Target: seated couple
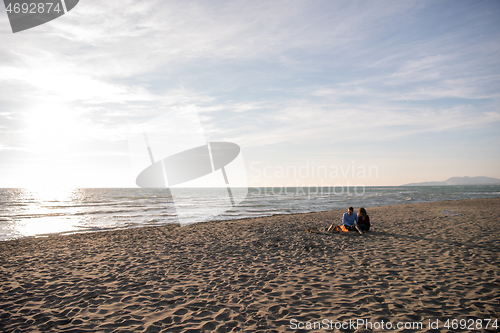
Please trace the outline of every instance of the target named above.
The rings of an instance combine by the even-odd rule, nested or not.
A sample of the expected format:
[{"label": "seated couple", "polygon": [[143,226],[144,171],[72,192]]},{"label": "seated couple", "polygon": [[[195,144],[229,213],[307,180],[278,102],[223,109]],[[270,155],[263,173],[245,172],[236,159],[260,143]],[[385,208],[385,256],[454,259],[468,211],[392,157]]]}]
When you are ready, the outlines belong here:
[{"label": "seated couple", "polygon": [[[369,218],[366,211],[363,207],[360,208],[358,214],[355,213],[353,207],[349,207],[347,212],[343,214],[342,225],[348,230],[363,232],[368,232],[371,226]],[[327,229],[328,232],[337,231],[338,226],[334,223]]]}]

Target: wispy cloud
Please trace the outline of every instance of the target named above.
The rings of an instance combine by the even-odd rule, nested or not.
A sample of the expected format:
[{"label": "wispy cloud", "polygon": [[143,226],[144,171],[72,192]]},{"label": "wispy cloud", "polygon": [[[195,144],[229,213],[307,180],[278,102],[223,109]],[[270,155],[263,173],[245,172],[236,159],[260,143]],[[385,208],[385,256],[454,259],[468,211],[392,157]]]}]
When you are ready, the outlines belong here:
[{"label": "wispy cloud", "polygon": [[274,144],[309,145],[313,151],[316,142],[330,143],[349,142],[386,142],[430,132],[447,132],[483,128],[499,122],[500,63],[497,58],[500,45],[499,5],[474,4],[382,2],[226,1],[207,2],[195,1],[82,1],[67,15],[38,28],[11,35],[5,13],[0,11],[3,41],[0,46],[0,145],[5,149],[34,152],[37,147],[27,133],[37,133],[53,146],[57,146],[58,138],[66,138],[74,147],[70,154],[87,156],[108,151],[110,156],[123,156],[127,145],[122,145],[131,127],[172,109],[189,107],[198,109],[208,137],[236,142],[244,146],[261,147]]}]

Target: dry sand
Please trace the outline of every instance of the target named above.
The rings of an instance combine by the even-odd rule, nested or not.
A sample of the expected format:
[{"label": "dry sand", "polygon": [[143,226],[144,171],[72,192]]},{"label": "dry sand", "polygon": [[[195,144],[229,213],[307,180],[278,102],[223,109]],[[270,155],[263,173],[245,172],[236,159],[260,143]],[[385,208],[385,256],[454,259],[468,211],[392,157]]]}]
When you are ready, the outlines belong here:
[{"label": "dry sand", "polygon": [[[339,221],[344,210],[195,224],[187,227],[167,226],[0,242],[1,264],[0,281],[0,331],[115,332],[235,332],[239,331],[258,332],[294,331],[290,324],[322,321],[345,322],[363,318],[374,324],[384,322],[422,322],[424,328],[405,331],[429,331],[428,322],[440,321],[437,332],[470,331],[443,327],[447,319],[500,319],[500,198],[492,198],[402,205],[367,209],[374,226],[374,231],[362,236],[353,232],[348,234],[310,234],[303,230],[309,227],[326,228],[333,221]],[[355,332],[352,326],[341,331]],[[362,327],[358,332],[372,331]],[[309,332],[325,331],[317,328]]]}]

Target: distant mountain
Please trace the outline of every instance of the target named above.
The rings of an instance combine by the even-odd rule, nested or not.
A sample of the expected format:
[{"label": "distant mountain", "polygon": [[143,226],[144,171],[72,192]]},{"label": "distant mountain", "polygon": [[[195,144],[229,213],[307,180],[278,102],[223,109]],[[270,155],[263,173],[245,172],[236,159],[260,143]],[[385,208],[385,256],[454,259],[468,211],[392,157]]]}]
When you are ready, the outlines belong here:
[{"label": "distant mountain", "polygon": [[435,186],[458,185],[500,185],[500,179],[489,177],[470,177],[464,176],[466,177],[452,177],[446,180],[441,182],[437,181],[430,182],[412,183],[401,185],[402,186]]}]

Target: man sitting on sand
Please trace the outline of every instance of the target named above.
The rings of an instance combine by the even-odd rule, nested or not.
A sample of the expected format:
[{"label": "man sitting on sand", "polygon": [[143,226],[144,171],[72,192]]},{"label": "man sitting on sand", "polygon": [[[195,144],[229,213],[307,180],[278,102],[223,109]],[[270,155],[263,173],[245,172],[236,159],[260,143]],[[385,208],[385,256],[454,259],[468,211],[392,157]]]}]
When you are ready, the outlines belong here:
[{"label": "man sitting on sand", "polygon": [[[357,231],[356,226],[358,219],[357,215],[354,211],[353,207],[349,207],[347,212],[343,214],[342,222],[343,226],[344,226],[349,230]],[[338,226],[334,223],[332,223],[330,227],[327,230],[327,232],[337,232],[340,230]]]},{"label": "man sitting on sand", "polygon": [[356,226],[356,225],[358,221],[358,217],[356,213],[354,211],[353,206],[349,207],[347,212],[343,214],[343,218],[342,220],[343,224],[348,230],[357,231]]}]

